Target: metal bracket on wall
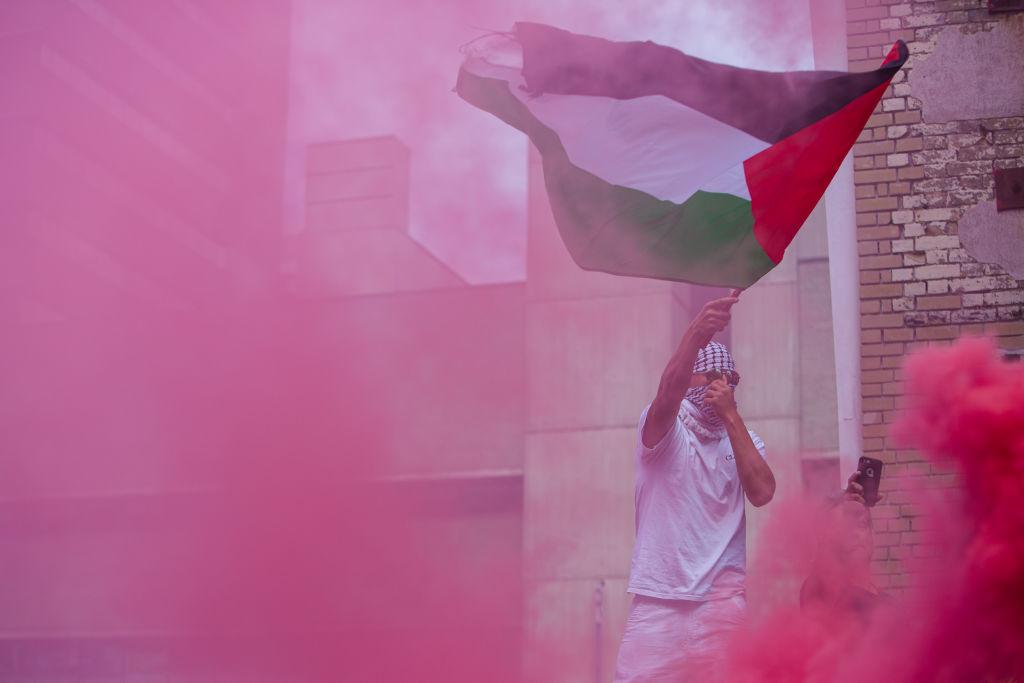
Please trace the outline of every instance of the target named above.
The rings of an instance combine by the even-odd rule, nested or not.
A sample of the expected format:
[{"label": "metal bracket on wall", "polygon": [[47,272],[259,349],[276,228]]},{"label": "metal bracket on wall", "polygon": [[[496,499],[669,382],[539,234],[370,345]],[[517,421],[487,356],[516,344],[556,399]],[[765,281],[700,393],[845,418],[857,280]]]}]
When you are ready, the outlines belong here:
[{"label": "metal bracket on wall", "polygon": [[998,212],[1013,209],[1024,209],[1024,168],[1011,168],[994,170],[996,208]]}]

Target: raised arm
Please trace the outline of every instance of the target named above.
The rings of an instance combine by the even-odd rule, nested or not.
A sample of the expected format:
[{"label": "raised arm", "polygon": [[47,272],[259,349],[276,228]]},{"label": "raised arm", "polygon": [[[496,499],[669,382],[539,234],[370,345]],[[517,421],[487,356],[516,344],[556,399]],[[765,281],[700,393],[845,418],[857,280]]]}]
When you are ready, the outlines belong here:
[{"label": "raised arm", "polygon": [[735,296],[709,301],[689,325],[662,375],[656,396],[649,410],[643,427],[642,438],[644,446],[651,448],[657,445],[670,429],[693,377],[693,367],[697,354],[710,340],[714,334],[726,327],[730,319],[729,308],[739,300]]},{"label": "raised arm", "polygon": [[738,475],[744,492],[751,504],[757,507],[765,505],[773,498],[776,486],[775,478],[771,469],[756,447],[738,411],[732,388],[723,379],[717,379],[710,384],[705,400],[711,405],[725,425],[727,434],[733,449]]}]

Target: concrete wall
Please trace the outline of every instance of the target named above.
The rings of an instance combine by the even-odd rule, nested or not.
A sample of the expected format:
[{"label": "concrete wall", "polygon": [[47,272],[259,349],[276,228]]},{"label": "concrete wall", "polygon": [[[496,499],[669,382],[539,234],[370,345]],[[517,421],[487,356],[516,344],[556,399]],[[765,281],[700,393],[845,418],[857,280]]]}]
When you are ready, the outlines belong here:
[{"label": "concrete wall", "polygon": [[[19,0],[0,6],[4,56],[0,92],[0,181],[0,215],[6,228],[0,262],[5,278],[0,294],[0,314],[13,321],[39,322],[128,311],[135,307],[210,310],[267,287],[277,262],[282,211],[280,196],[285,127],[289,5],[285,0],[249,4],[223,0],[191,14],[181,8],[122,3],[27,2]],[[247,22],[236,22],[240,12],[247,13]]]},{"label": "concrete wall", "polygon": [[289,246],[293,290],[303,296],[319,298],[458,287],[466,284],[461,278],[408,234],[409,174],[409,149],[395,137],[385,137],[326,142],[309,146],[306,157],[305,229],[294,238]]},{"label": "concrete wall", "polygon": [[178,665],[169,661],[183,639],[167,629],[172,600],[153,591],[133,604],[156,608],[146,617],[128,607],[139,596],[138,585],[173,586],[173,554],[191,543],[199,506],[179,494],[208,480],[218,461],[205,441],[195,451],[182,447],[183,435],[208,430],[201,411],[175,400],[199,372],[185,360],[194,351],[226,331],[223,322],[273,287],[279,259],[290,12],[288,0],[249,2],[225,0],[198,5],[13,0],[0,6],[3,61],[0,94],[0,218],[2,225],[0,314],[5,326],[2,357],[4,454],[0,490],[3,565],[0,575],[0,680],[123,680],[135,676],[170,676]]},{"label": "concrete wall", "polygon": [[[573,263],[559,237],[547,200],[538,157],[531,147],[530,165],[526,335],[527,424],[524,463],[524,500],[525,680],[534,681],[592,682],[599,667],[609,681],[629,602],[625,591],[633,540],[633,474],[636,423],[643,408],[653,397],[663,366],[675,347],[672,309],[680,304],[669,283],[586,272]],[[595,614],[595,598],[600,594],[603,608]]]},{"label": "concrete wall", "polygon": [[453,288],[312,301],[297,304],[296,324],[322,347],[333,345],[339,351],[358,353],[358,365],[343,357],[338,359],[349,379],[355,370],[376,406],[367,406],[379,422],[381,449],[387,456],[375,473],[379,476],[400,477],[503,472],[518,475],[523,467],[523,426],[525,422],[524,287],[520,284]]}]

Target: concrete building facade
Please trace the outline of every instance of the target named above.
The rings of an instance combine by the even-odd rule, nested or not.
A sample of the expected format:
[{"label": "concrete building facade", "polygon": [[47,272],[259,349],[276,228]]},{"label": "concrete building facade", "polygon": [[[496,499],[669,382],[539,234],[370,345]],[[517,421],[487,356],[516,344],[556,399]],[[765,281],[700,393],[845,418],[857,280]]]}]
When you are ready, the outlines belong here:
[{"label": "concrete building facade", "polygon": [[[378,619],[382,604],[400,608],[398,623],[386,642],[432,637],[456,640],[460,652],[487,652],[485,662],[466,656],[459,680],[482,679],[513,682],[520,680],[523,626],[521,575],[525,518],[523,506],[526,405],[526,287],[523,283],[471,286],[408,234],[409,150],[395,137],[384,137],[312,144],[306,151],[305,229],[294,237],[285,268],[292,305],[299,313],[292,319],[303,337],[320,340],[347,364],[356,365],[366,382],[366,403],[358,408],[375,414],[378,437],[363,456],[349,449],[341,458],[373,461],[365,485],[410,503],[411,535],[428,558],[415,565],[416,583],[431,588],[404,593],[396,606],[396,593],[357,581],[345,570],[336,579],[346,616],[356,632],[338,635],[354,643],[367,623]],[[452,661],[411,660],[415,646],[401,649],[402,671],[441,670]],[[383,667],[374,674],[384,680]]]},{"label": "concrete building facade", "polygon": [[[231,328],[223,323],[254,298],[266,296],[276,277],[281,224],[290,12],[287,0],[156,3],[56,0],[14,0],[0,4],[0,242],[0,313],[4,327],[0,371],[2,375],[4,455],[0,471],[0,679],[17,681],[124,680],[134,677],[184,675],[173,654],[194,635],[171,627],[173,611],[157,595],[131,596],[135,580],[165,586],[164,555],[152,551],[156,537],[177,548],[206,504],[189,493],[210,485],[209,442],[185,447],[186,434],[202,430],[202,411],[177,403],[183,382],[201,381],[182,360],[208,344],[198,329],[215,339]],[[147,605],[145,617],[127,608],[135,597]]]}]

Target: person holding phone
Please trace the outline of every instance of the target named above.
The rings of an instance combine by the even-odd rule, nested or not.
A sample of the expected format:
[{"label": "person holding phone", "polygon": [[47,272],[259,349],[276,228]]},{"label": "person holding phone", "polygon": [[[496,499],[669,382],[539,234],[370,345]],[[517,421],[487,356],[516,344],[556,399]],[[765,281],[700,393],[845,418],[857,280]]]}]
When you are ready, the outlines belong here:
[{"label": "person holding phone", "polygon": [[616,665],[616,683],[664,680],[719,681],[726,637],[742,622],[745,612],[745,498],[758,508],[773,499],[776,479],[764,458],[764,443],[744,426],[733,394],[740,378],[729,350],[711,338],[728,325],[735,295],[708,302],[691,322],[662,375],[656,396],[639,418],[636,453],[635,513],[636,537],[628,589],[633,598]]},{"label": "person holding phone", "polygon": [[805,613],[821,622],[866,622],[874,610],[888,598],[874,583],[870,564],[874,553],[873,527],[870,506],[884,498],[877,493],[877,475],[882,467],[880,461],[862,457],[858,470],[850,476],[842,496],[830,503],[825,531],[820,541],[810,574],[801,587],[800,606]]}]

